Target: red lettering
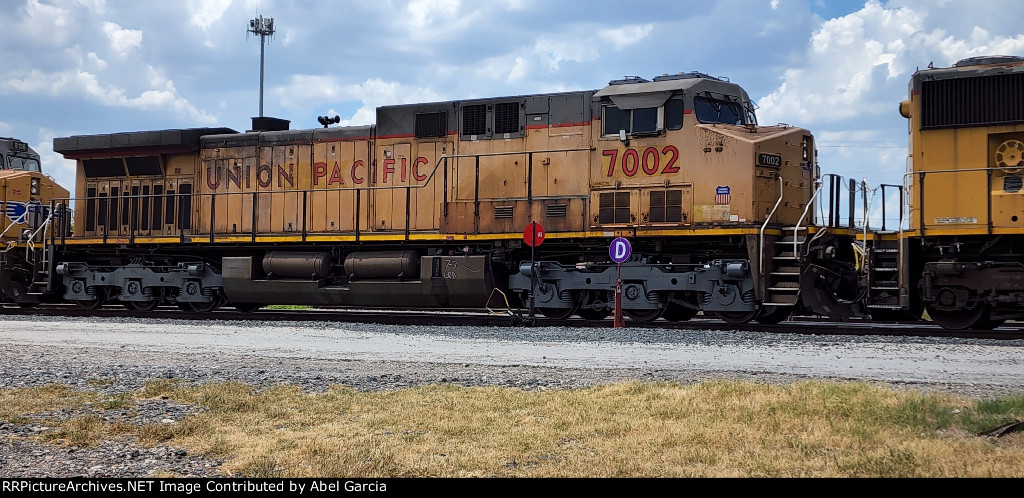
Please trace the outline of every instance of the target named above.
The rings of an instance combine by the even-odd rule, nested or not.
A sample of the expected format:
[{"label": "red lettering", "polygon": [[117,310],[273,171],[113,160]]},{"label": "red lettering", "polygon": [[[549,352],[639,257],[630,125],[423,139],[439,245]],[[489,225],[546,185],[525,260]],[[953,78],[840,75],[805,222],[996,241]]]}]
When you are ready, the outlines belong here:
[{"label": "red lettering", "polygon": [[429,164],[429,162],[426,158],[422,157],[418,157],[413,164],[413,176],[416,181],[422,181],[426,180],[427,176],[419,174],[418,166],[421,164]]},{"label": "red lettering", "polygon": [[364,178],[356,175],[356,169],[364,165],[362,160],[358,160],[353,163],[351,170],[351,177],[354,184],[360,184],[364,183]]},{"label": "red lettering", "polygon": [[287,181],[289,187],[294,187],[294,165],[290,164],[287,173],[286,173],[282,165],[278,165],[278,187],[281,188],[283,187],[282,179]]},{"label": "red lettering", "polygon": [[335,161],[332,171],[331,175],[328,182],[329,185],[337,184],[344,185],[344,182],[339,164]]},{"label": "red lettering", "polygon": [[318,187],[320,178],[326,177],[327,173],[327,164],[323,162],[316,162],[313,167],[313,185]]},{"label": "red lettering", "polygon": [[388,178],[389,174],[394,174],[395,172],[394,165],[396,161],[392,158],[386,158],[383,162],[383,183],[388,183]]},{"label": "red lettering", "polygon": [[236,165],[225,169],[225,173],[226,179],[225,183],[233,183],[237,187],[241,187],[241,170],[240,166]]},{"label": "red lettering", "polygon": [[[642,158],[642,167],[644,172],[649,175],[653,175],[657,173],[658,169],[660,156],[656,148],[652,147],[647,147],[644,151]],[[649,157],[653,157],[653,159],[649,161]]]},{"label": "red lettering", "polygon": [[617,150],[603,150],[602,153],[603,156],[610,156],[610,160],[608,169],[607,174],[609,177],[613,176],[614,171],[617,157]]},{"label": "red lettering", "polygon": [[272,168],[268,165],[260,165],[257,170],[257,183],[259,187],[263,188],[267,188],[271,186],[272,172]]},{"label": "red lettering", "polygon": [[[624,152],[622,162],[622,169],[625,175],[632,178],[638,171],[640,164],[639,155],[635,149],[629,148]],[[632,158],[632,162],[631,166],[629,159]]]},{"label": "red lettering", "polygon": [[213,167],[207,166],[207,173],[206,177],[207,185],[210,190],[216,191],[219,187],[221,183],[221,168],[217,167]]},{"label": "red lettering", "polygon": [[401,182],[406,184],[407,180],[407,158],[402,157],[404,158],[401,158]]},{"label": "red lettering", "polygon": [[665,147],[660,151],[664,154],[671,154],[671,157],[668,161],[661,173],[664,174],[679,173],[679,167],[675,165],[679,155],[678,149],[675,146],[669,145]]}]

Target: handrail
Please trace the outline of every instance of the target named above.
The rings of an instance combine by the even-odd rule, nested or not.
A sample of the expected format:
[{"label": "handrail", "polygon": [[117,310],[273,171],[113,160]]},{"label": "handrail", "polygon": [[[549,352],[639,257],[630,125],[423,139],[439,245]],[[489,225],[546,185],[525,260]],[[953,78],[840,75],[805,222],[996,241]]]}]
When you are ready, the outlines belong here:
[{"label": "handrail", "polygon": [[[198,199],[223,197],[236,195],[244,198],[249,196],[289,194],[298,194],[308,201],[310,194],[319,194],[345,192],[355,192],[357,199],[361,191],[405,189],[407,201],[412,189],[421,189],[435,186],[432,182],[437,175],[438,169],[450,159],[527,155],[531,158],[536,154],[590,151],[592,147],[577,147],[573,148],[499,152],[474,154],[440,154],[433,168],[420,184],[393,185],[343,186],[328,188],[314,188],[279,190],[230,192],[204,192],[194,191],[190,193],[156,194],[123,194],[115,196],[71,197],[64,199],[54,199],[69,205],[74,201],[81,200],[88,202],[103,199],[115,202],[107,204],[106,213],[97,213],[98,219],[104,220],[103,226],[108,227],[104,232],[104,238],[110,233],[110,227],[116,227],[115,231],[119,233],[121,229],[120,222],[111,225],[105,222],[110,220],[112,203],[118,203],[119,219],[123,219],[125,210],[131,210],[130,236],[134,236],[135,228],[134,221],[140,214],[138,203],[128,202],[132,200],[160,198],[167,199],[163,209],[173,209],[179,235],[185,229],[181,224],[181,216],[186,215],[193,218],[195,213],[182,213],[180,203],[182,199],[189,197]],[[587,199],[590,195],[545,196],[533,197],[529,191],[526,197],[503,197],[499,199],[512,201],[519,200],[582,199]],[[200,226],[202,221],[194,219],[189,224],[194,227]],[[448,195],[447,187],[442,194],[446,208]],[[308,221],[309,215],[302,216],[303,230]],[[407,218],[412,211],[411,205],[407,202],[406,207]],[[211,223],[209,235],[213,236],[216,231]],[[409,232],[409,224],[407,220],[405,232]],[[211,205],[211,217],[214,211]],[[255,222],[252,229],[255,234]],[[359,229],[357,225],[356,230],[358,235]]]},{"label": "handrail", "polygon": [[779,182],[780,196],[771,211],[766,218],[766,219],[760,230],[759,235],[759,274],[763,276],[765,274],[764,265],[764,249],[765,243],[764,236],[764,232],[772,217],[781,203],[784,195],[784,184],[781,175],[777,176]]},{"label": "handrail", "polygon": [[[814,204],[814,201],[823,189],[824,183],[819,180],[817,182],[817,188],[806,206],[801,216],[798,220],[794,227],[793,234],[793,249],[795,257],[798,253],[798,232],[803,221],[806,217],[808,212]],[[838,174],[829,174],[823,175],[826,177],[838,177]]]}]

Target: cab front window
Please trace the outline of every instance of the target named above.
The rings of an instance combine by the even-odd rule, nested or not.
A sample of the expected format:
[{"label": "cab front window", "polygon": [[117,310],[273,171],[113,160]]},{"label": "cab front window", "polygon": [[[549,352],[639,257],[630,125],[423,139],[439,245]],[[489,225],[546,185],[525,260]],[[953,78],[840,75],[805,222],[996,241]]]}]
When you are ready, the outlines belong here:
[{"label": "cab front window", "polygon": [[22,157],[12,155],[8,157],[7,165],[7,169],[16,170],[21,170],[39,172],[40,170],[40,165],[38,160],[34,158]]},{"label": "cab front window", "polygon": [[603,107],[603,136],[614,136],[619,134],[620,130],[624,130],[627,134],[634,135],[659,133],[663,128],[663,112],[661,107],[650,107],[630,109],[621,109],[615,106],[609,105]]},{"label": "cab front window", "polygon": [[694,112],[699,122],[704,123],[718,123],[739,125],[744,123],[744,118],[745,114],[741,105],[736,102],[731,102],[703,97],[694,97]]}]

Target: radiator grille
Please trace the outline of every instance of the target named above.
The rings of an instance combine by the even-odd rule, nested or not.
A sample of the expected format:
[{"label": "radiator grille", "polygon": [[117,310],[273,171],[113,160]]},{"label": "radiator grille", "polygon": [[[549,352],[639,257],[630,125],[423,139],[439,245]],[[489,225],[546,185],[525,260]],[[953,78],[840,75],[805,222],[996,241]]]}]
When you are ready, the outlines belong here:
[{"label": "radiator grille", "polygon": [[486,123],[486,105],[481,104],[477,105],[467,105],[462,108],[463,122],[462,135],[483,135],[487,132]]},{"label": "radiator grille", "polygon": [[495,104],[494,111],[494,130],[496,134],[515,133],[520,132],[520,125],[519,121],[520,115],[519,111],[520,107],[519,102],[511,102],[507,103],[501,103]]},{"label": "radiator grille", "polygon": [[678,190],[654,191],[650,191],[650,197],[649,216],[651,222],[682,222],[682,190]]},{"label": "radiator grille", "polygon": [[630,197],[629,192],[613,192],[611,193],[601,193],[599,199],[599,223],[630,223]]},{"label": "radiator grille", "polygon": [[921,90],[922,106],[921,129],[929,129],[1003,124],[1024,122],[1024,73],[928,81],[923,81]]}]

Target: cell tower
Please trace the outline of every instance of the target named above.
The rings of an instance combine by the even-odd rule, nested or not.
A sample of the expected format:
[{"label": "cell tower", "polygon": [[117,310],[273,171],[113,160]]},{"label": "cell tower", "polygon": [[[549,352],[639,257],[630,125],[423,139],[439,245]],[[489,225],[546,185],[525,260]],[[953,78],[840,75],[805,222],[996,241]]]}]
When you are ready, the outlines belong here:
[{"label": "cell tower", "polygon": [[267,37],[273,37],[275,31],[273,18],[264,18],[261,14],[257,18],[250,20],[249,27],[246,34],[251,33],[260,37],[261,45],[260,70],[259,114],[259,117],[263,117],[264,68],[265,45]]}]

